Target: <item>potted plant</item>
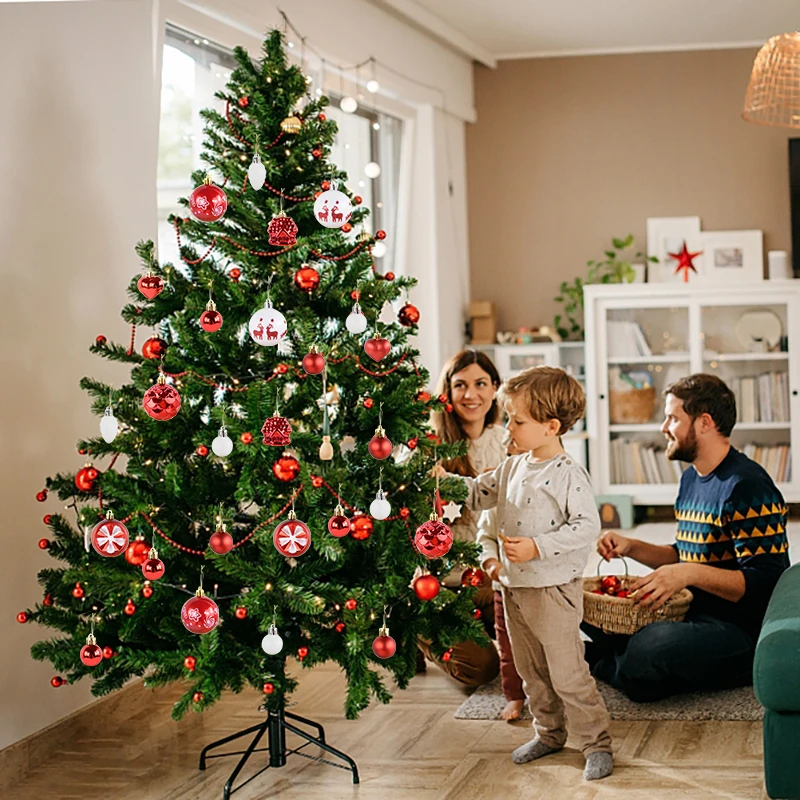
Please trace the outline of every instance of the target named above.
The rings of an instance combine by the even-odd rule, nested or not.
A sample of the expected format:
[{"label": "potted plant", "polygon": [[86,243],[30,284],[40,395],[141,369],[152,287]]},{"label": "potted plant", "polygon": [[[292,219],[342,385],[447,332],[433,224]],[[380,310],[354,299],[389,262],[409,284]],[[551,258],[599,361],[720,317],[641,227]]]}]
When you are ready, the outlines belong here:
[{"label": "potted plant", "polygon": [[[583,290],[585,285],[600,283],[619,283],[634,282],[638,277],[637,266],[643,271],[646,263],[658,263],[658,258],[639,252],[635,254],[634,259],[645,259],[645,263],[633,263],[623,258],[622,252],[634,246],[634,236],[630,234],[623,239],[612,237],[612,248],[605,251],[605,260],[587,260],[588,273],[586,279],[578,276],[571,282],[562,281],[559,294],[554,300],[564,304],[562,313],[557,314],[554,319],[554,326],[562,340],[581,340],[585,337],[582,322],[582,315],[584,304]],[[641,280],[645,279],[642,273]]]}]

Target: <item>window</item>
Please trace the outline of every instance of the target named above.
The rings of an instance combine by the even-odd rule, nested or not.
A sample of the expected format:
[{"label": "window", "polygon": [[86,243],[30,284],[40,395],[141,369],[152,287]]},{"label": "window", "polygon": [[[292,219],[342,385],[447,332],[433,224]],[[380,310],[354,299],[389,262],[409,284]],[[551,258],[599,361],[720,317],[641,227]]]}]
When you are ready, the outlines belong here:
[{"label": "window", "polygon": [[[163,54],[161,109],[158,167],[158,250],[160,261],[171,261],[179,268],[181,264],[174,228],[166,221],[171,213],[188,213],[177,201],[192,192],[191,173],[202,167],[203,122],[199,112],[205,108],[213,108],[224,114],[224,103],[213,95],[224,89],[236,64],[230,52],[188,32],[168,25]],[[364,206],[371,212],[366,224],[368,230],[384,229],[387,233],[385,255],[375,264],[380,272],[395,270],[394,245],[396,238],[398,187],[400,172],[400,152],[403,124],[400,119],[365,108],[362,102],[354,114],[343,113],[338,105],[339,97],[328,92],[332,102],[325,112],[328,118],[337,122],[340,129],[331,151],[331,161],[348,174],[348,188],[362,198]],[[368,162],[377,162],[381,168],[380,176],[370,179],[363,170]],[[321,75],[311,72],[313,86],[321,80]],[[354,238],[359,231],[355,230],[349,235]]]}]

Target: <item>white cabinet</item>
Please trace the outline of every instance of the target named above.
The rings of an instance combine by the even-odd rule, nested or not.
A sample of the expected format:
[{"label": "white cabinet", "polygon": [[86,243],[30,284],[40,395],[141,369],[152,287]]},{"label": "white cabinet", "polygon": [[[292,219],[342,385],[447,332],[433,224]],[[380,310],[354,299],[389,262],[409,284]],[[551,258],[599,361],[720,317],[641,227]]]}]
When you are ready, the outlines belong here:
[{"label": "white cabinet", "polygon": [[590,470],[596,493],[631,495],[635,505],[671,505],[676,497],[681,464],[665,459],[665,439],[659,428],[663,420],[663,390],[673,381],[695,372],[717,374],[737,395],[737,422],[731,436],[732,445],[763,465],[777,483],[787,502],[800,502],[800,483],[797,479],[798,428],[794,423],[800,419],[798,313],[800,309],[800,281],[768,281],[742,284],[732,281],[730,286],[699,287],[662,284],[589,285],[585,288],[586,378]]},{"label": "white cabinet", "polygon": [[[562,367],[585,386],[584,342],[558,342],[556,343],[539,343],[515,345],[471,345],[476,349],[483,351],[493,360],[503,382],[529,367],[545,365]],[[579,463],[588,469],[588,458],[586,444],[587,436],[582,419],[571,431],[562,438],[564,449]]]}]

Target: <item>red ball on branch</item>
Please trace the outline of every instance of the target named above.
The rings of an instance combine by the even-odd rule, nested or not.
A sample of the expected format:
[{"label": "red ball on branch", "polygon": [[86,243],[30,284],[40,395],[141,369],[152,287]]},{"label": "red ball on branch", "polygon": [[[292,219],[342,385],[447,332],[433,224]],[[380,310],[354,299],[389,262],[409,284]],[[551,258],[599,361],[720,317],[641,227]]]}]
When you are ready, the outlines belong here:
[{"label": "red ball on branch", "polygon": [[398,312],[398,320],[401,325],[408,327],[418,324],[420,317],[420,312],[415,306],[409,303],[405,303]]},{"label": "red ball on branch", "polygon": [[438,596],[440,589],[440,581],[434,576],[429,574],[418,577],[414,582],[413,586],[416,596],[423,601],[429,601]]},{"label": "red ball on branch", "polygon": [[431,396],[427,391],[422,390],[418,392],[415,398],[416,401],[422,403],[427,403],[431,400]]},{"label": "red ball on branch", "polygon": [[354,206],[355,205],[359,205],[363,202],[363,198],[359,195],[355,195],[352,200]]},{"label": "red ball on branch", "polygon": [[47,497],[47,492],[46,490],[42,490],[36,494],[36,499],[38,502],[42,502],[46,501]]},{"label": "red ball on branch", "polygon": [[341,228],[340,228],[342,232],[347,233],[351,232],[353,228],[352,224],[348,222],[341,226]]},{"label": "red ball on branch", "polygon": [[227,554],[233,548],[233,538],[226,530],[217,530],[211,535],[209,542],[209,548],[215,553],[219,555]]},{"label": "red ball on branch", "polygon": [[325,114],[323,113],[319,113],[317,118],[318,118],[319,121],[324,122],[325,122],[327,118]]},{"label": "red ball on branch", "polygon": [[344,622],[338,621],[335,626],[335,629],[337,633],[343,633],[346,628],[346,626]]},{"label": "red ball on branch", "polygon": [[247,608],[239,606],[235,610],[235,615],[237,619],[242,620],[246,619],[247,615]]},{"label": "red ball on branch", "polygon": [[159,558],[148,558],[142,565],[142,573],[146,580],[159,580],[165,573],[165,565]]},{"label": "red ball on branch", "polygon": [[375,238],[378,240],[383,240],[385,239],[387,235],[385,231],[383,230],[377,230],[375,234]]},{"label": "red ball on branch", "polygon": [[107,338],[103,335],[98,335],[95,340],[98,345],[102,346],[106,344],[107,340]]},{"label": "red ball on branch", "polygon": [[128,563],[134,566],[140,567],[148,560],[150,547],[144,539],[138,538],[128,546],[125,552],[125,558]]},{"label": "red ball on branch", "polygon": [[85,592],[79,581],[72,590],[72,594],[75,598],[79,599],[84,597]]},{"label": "red ball on branch", "polygon": [[347,535],[351,529],[351,525],[350,521],[347,517],[340,515],[334,515],[328,521],[327,526],[330,534],[337,538],[341,538]]},{"label": "red ball on branch", "polygon": [[326,180],[325,180],[321,182],[321,187],[323,191],[326,191],[330,189],[331,185],[330,181]]},{"label": "red ball on branch", "polygon": [[294,280],[296,286],[303,291],[310,293],[318,287],[320,282],[320,276],[318,271],[309,265],[305,264],[295,273]]},{"label": "red ball on branch", "polygon": [[52,518],[51,514],[46,514],[43,518],[43,520],[44,524],[49,525],[50,525]]},{"label": "red ball on branch", "polygon": [[321,158],[323,154],[322,150],[317,148],[315,148],[311,151],[313,158],[317,159]]},{"label": "red ball on branch", "polygon": [[315,488],[321,488],[324,484],[324,480],[321,476],[313,475],[312,478],[312,486]]},{"label": "red ball on branch", "polygon": [[402,519],[408,519],[410,515],[410,511],[407,507],[403,507],[399,510],[399,514]]},{"label": "red ball on branch", "polygon": [[53,601],[52,597],[49,593],[44,595],[43,601],[43,605],[46,607],[50,607],[53,605]]},{"label": "red ball on branch", "polygon": [[370,409],[374,406],[374,401],[372,398],[368,397],[364,399],[363,404],[365,408]]},{"label": "red ball on branch", "polygon": [[412,437],[412,438],[408,440],[407,445],[409,449],[413,450],[417,448],[419,442],[418,437]]},{"label": "red ball on branch", "polygon": [[153,586],[145,585],[141,591],[142,596],[146,598],[150,598],[154,592]]},{"label": "red ball on branch", "polygon": [[324,369],[326,365],[326,361],[324,357],[321,353],[314,351],[307,353],[302,360],[302,365],[305,372],[311,375],[316,375],[321,373]]},{"label": "red ball on branch", "polygon": [[249,98],[246,96],[242,96],[240,97],[239,97],[237,102],[240,107],[244,108],[248,107],[249,103]]},{"label": "red ball on branch", "polygon": [[253,440],[253,435],[249,432],[245,432],[241,434],[240,439],[241,442],[249,445]]},{"label": "red ball on branch", "polygon": [[66,682],[64,678],[60,676],[54,676],[50,682],[54,688],[58,688],[65,684]]},{"label": "red ball on branch", "polygon": [[103,648],[103,655],[105,659],[109,659],[115,656],[116,655],[113,650],[110,646],[107,646]]},{"label": "red ball on branch", "polygon": [[385,436],[380,436],[376,434],[369,442],[368,449],[370,455],[379,460],[384,459],[391,455],[393,448],[392,442]]},{"label": "red ball on branch", "polygon": [[262,690],[264,694],[271,695],[274,691],[275,687],[271,682],[267,682],[263,684]]},{"label": "red ball on branch", "polygon": [[202,702],[203,698],[203,693],[198,691],[193,693],[192,698],[193,703],[198,704]]},{"label": "red ball on branch", "polygon": [[200,445],[196,448],[195,452],[198,456],[202,457],[206,457],[208,455],[209,451],[208,447],[204,445]]},{"label": "red ball on branch", "polygon": [[194,671],[196,666],[196,658],[190,655],[185,657],[184,662],[183,660],[184,667],[190,671]]},{"label": "red ball on branch", "polygon": [[86,465],[76,473],[74,482],[78,490],[84,492],[91,492],[94,488],[95,481],[96,481],[100,474],[97,469],[90,465]]},{"label": "red ball on branch", "polygon": [[281,363],[276,366],[275,371],[279,374],[286,374],[288,371],[288,365],[284,363]]},{"label": "red ball on branch", "polygon": [[296,458],[290,455],[283,455],[274,463],[272,469],[274,474],[277,479],[283,482],[289,482],[295,479],[299,475],[300,469],[300,465]]},{"label": "red ball on branch", "polygon": [[242,270],[238,268],[234,268],[228,273],[230,277],[234,282],[238,282],[242,274]]},{"label": "red ball on branch", "polygon": [[481,609],[477,608],[475,610],[474,608],[473,616],[476,620],[481,618],[482,617],[482,613]]},{"label": "red ball on branch", "polygon": [[19,612],[16,616],[16,619],[18,623],[23,624],[27,622],[28,620],[28,616],[26,612],[22,611],[23,612]]},{"label": "red ball on branch", "polygon": [[49,540],[45,538],[41,538],[38,543],[38,547],[43,550],[44,550],[48,549],[51,543],[50,540]]},{"label": "red ball on branch", "polygon": [[299,659],[303,659],[308,656],[309,652],[308,647],[302,646],[297,649],[297,654]]},{"label": "red ball on branch", "polygon": [[393,281],[395,278],[395,274],[391,271],[387,271],[383,276],[384,279],[388,281]]},{"label": "red ball on branch", "polygon": [[151,337],[144,342],[142,346],[142,356],[147,359],[156,360],[160,359],[166,353],[168,346],[166,341],[158,337]]},{"label": "red ball on branch", "polygon": [[381,634],[374,639],[372,647],[374,654],[379,658],[386,659],[394,655],[396,651],[396,643],[394,639],[387,634]]},{"label": "red ball on branch", "polygon": [[441,660],[447,662],[451,661],[453,651],[451,647],[450,649],[449,649],[443,653]]},{"label": "red ball on branch", "polygon": [[483,585],[485,578],[485,574],[482,570],[474,568],[468,568],[462,573],[461,580],[462,586],[466,586],[477,587]]},{"label": "red ball on branch", "polygon": [[357,605],[357,601],[353,598],[349,598],[345,603],[345,607],[346,609],[351,611],[356,609]]},{"label": "red ball on branch", "polygon": [[131,599],[129,599],[125,606],[123,610],[126,615],[131,616],[136,612],[137,606],[133,603]]},{"label": "red ball on branch", "polygon": [[357,540],[366,540],[373,532],[374,528],[374,524],[371,518],[365,515],[357,515],[351,521],[351,526],[350,535]]},{"label": "red ball on branch", "polygon": [[94,643],[88,643],[82,647],[79,655],[80,659],[84,665],[91,667],[97,666],[103,659],[103,653],[100,647]]},{"label": "red ball on branch", "polygon": [[200,326],[207,332],[216,332],[222,327],[223,319],[221,313],[214,308],[204,310],[199,320]]}]

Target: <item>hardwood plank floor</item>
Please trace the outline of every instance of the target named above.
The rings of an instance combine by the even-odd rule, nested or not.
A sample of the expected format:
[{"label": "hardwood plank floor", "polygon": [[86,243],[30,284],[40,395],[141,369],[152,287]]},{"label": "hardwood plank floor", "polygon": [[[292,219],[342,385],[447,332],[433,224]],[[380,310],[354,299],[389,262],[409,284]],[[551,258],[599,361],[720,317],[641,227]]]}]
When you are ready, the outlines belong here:
[{"label": "hardwood plank floor", "polygon": [[[301,681],[292,710],[324,724],[329,742],[357,760],[362,784],[353,786],[350,773],[291,755],[285,768],[268,770],[234,795],[235,800],[274,798],[389,800],[485,800],[677,800],[719,798],[727,800],[763,800],[761,722],[613,722],[616,771],[606,780],[587,784],[582,778],[583,757],[571,746],[534,764],[516,767],[510,760],[510,750],[531,738],[530,723],[454,720],[453,712],[465,693],[434,667],[414,679],[408,691],[396,693],[390,706],[372,706],[356,721],[346,721],[342,715],[343,677],[333,664],[309,672],[296,668]],[[256,709],[261,697],[252,692],[229,696],[205,714],[190,714],[178,724],[168,716],[177,688],[169,688],[137,696],[127,708],[118,704],[109,718],[99,711],[96,730],[63,742],[4,798],[27,800],[74,800],[98,797],[114,800],[217,800],[236,759],[212,760],[204,773],[196,768],[203,745],[260,721]]]}]

